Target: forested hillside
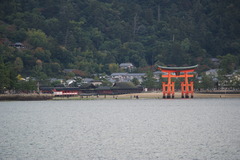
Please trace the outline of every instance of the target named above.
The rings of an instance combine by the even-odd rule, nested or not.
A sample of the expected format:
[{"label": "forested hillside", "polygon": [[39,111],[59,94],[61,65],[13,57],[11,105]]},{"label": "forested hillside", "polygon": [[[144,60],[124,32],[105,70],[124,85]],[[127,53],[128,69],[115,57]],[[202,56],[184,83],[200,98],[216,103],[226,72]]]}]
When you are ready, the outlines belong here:
[{"label": "forested hillside", "polygon": [[[192,65],[198,64],[207,68],[212,67],[209,58],[221,56],[230,57],[235,60],[230,61],[235,69],[238,67],[240,51],[240,0],[215,1],[203,0],[40,0],[1,0],[0,11],[0,39],[1,70],[12,70],[4,74],[10,75],[20,74],[24,76],[42,77],[56,77],[60,76],[63,69],[68,68],[78,69],[82,71],[86,74],[101,73],[110,73],[112,67],[125,62],[131,62],[138,68],[156,65],[156,64],[177,66]],[[11,45],[17,42],[22,42],[23,48],[17,48]]]}]

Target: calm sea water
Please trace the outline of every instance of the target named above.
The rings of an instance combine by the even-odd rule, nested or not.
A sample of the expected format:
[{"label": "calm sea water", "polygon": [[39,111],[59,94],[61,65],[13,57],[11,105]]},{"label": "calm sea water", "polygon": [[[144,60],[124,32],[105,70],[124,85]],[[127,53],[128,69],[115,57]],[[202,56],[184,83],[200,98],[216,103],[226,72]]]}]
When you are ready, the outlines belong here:
[{"label": "calm sea water", "polygon": [[79,101],[60,101],[0,102],[0,160],[40,160],[44,159],[55,160],[131,160],[236,160],[240,160],[240,99],[204,99],[142,100],[101,100]]}]

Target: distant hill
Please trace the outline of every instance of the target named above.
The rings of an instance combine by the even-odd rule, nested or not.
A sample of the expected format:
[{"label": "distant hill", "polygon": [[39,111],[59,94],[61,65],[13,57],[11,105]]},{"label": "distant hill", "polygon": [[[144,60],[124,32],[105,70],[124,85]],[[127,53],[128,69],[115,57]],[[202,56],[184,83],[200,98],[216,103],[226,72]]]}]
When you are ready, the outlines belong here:
[{"label": "distant hill", "polygon": [[[109,74],[111,71],[111,65],[130,62],[139,69],[148,66],[159,64],[163,65],[182,66],[199,64],[211,67],[212,64],[209,58],[230,54],[236,57],[239,65],[240,41],[240,0],[217,1],[197,0],[130,0],[70,0],[66,1],[54,0],[24,0],[9,0],[7,1],[2,1],[0,7],[0,54],[1,62],[13,69],[16,74],[20,74],[26,76],[33,76],[40,79],[62,76],[62,69],[76,69],[88,74],[97,73],[105,73]],[[12,44],[21,43],[23,47],[18,48]]]}]

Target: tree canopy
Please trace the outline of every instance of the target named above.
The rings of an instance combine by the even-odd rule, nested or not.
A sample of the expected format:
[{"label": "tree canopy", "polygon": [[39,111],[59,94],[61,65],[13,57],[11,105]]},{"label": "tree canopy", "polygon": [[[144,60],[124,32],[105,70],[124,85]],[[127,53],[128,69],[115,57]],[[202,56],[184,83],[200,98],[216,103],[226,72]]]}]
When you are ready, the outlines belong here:
[{"label": "tree canopy", "polygon": [[[160,64],[176,66],[192,65],[196,64],[203,65],[210,65],[206,58],[221,56],[224,60],[221,64],[225,66],[230,60],[226,60],[232,56],[237,57],[232,68],[238,68],[240,51],[240,3],[238,0],[218,1],[196,0],[182,0],[174,1],[164,0],[160,1],[154,0],[75,0],[62,1],[56,0],[44,0],[40,1],[34,0],[10,0],[6,1],[2,1],[0,7],[0,54],[1,58],[5,64],[12,64],[16,72],[26,76],[37,74],[44,76],[53,77],[59,76],[61,71],[65,68],[71,68],[81,70],[89,74],[96,73],[110,73],[118,70],[117,65],[121,63],[130,62],[138,68]],[[21,42],[25,48],[18,49],[11,46],[17,42]],[[229,73],[231,69],[224,71]]]}]

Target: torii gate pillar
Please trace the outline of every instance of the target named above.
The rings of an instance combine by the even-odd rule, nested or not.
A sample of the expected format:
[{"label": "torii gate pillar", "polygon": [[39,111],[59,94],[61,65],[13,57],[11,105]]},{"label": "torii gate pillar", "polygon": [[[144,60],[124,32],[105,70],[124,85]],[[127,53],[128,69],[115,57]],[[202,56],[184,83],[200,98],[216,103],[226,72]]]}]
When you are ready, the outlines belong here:
[{"label": "torii gate pillar", "polygon": [[194,89],[193,84],[194,84],[193,82],[189,82],[188,79],[189,77],[193,77],[194,75],[188,73],[190,72],[194,72],[195,68],[199,65],[194,65],[196,66],[182,67],[167,67],[159,66],[158,69],[162,71],[167,73],[167,75],[162,75],[163,78],[168,78],[168,82],[162,82],[162,86],[163,98],[174,98],[175,93],[174,91],[175,85],[174,87],[174,82],[171,81],[171,78],[176,78],[180,77],[184,78],[184,82],[181,82],[181,92],[182,98],[189,98],[190,95],[192,99],[193,97]]}]

